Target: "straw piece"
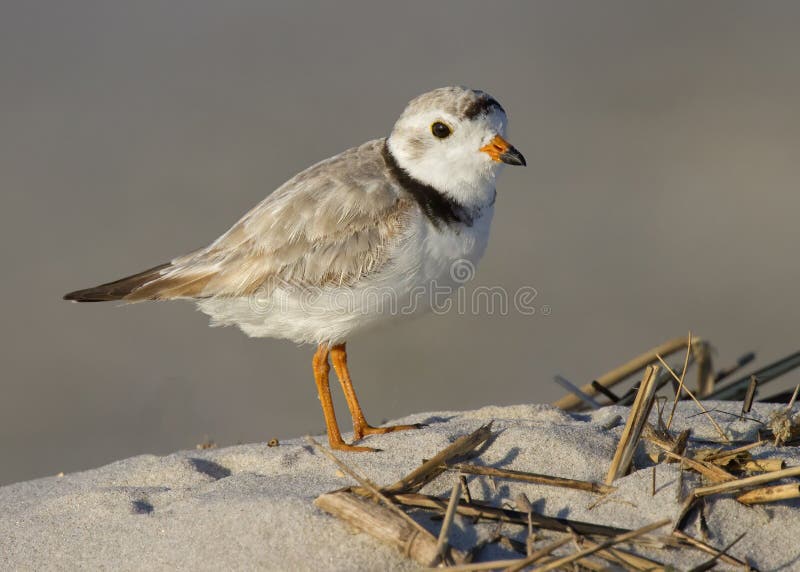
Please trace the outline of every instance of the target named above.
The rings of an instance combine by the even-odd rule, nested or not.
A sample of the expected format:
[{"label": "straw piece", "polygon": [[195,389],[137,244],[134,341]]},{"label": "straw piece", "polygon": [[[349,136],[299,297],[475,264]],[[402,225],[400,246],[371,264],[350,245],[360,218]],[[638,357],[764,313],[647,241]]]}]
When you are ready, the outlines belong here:
[{"label": "straw piece", "polygon": [[800,498],[800,484],[794,483],[790,484],[771,486],[760,488],[749,491],[737,496],[735,499],[744,504],[748,505],[772,502],[797,498]]},{"label": "straw piece", "polygon": [[[617,405],[631,406],[634,401],[636,394],[638,391],[641,384],[637,383],[625,394],[620,399]],[[661,371],[655,381],[656,386],[655,391],[658,392],[672,380],[671,375],[665,371]]]},{"label": "straw piece", "polygon": [[756,392],[758,385],[758,379],[754,374],[750,380],[747,391],[744,398],[741,413],[743,415],[751,411],[752,405]]},{"label": "straw piece", "polygon": [[[437,540],[431,533],[423,529],[422,531],[386,507],[346,491],[322,494],[313,502],[316,506],[349,524],[359,531],[369,534],[380,541],[394,547],[423,566],[427,566],[436,561],[438,553]],[[448,556],[455,562],[465,562],[465,557],[461,552],[451,549]]]},{"label": "straw piece", "polygon": [[696,497],[700,497],[715,494],[737,491],[748,487],[762,484],[778,480],[782,478],[800,476],[800,466],[797,466],[778,471],[771,472],[740,479],[734,481],[696,488],[692,494]]},{"label": "straw piece", "polygon": [[664,451],[665,455],[674,459],[682,462],[684,466],[692,469],[701,474],[710,480],[716,483],[721,483],[735,481],[737,478],[720,467],[711,463],[677,455],[668,451]]},{"label": "straw piece", "polygon": [[306,441],[313,445],[319,450],[344,472],[359,482],[364,489],[378,501],[382,502],[387,508],[420,532],[426,531],[422,526],[401,510],[387,497],[382,492],[378,490],[376,485],[343,462],[334,454],[323,446],[311,436],[306,436]]},{"label": "straw piece", "polygon": [[598,409],[602,406],[590,396],[588,395],[566,378],[560,375],[554,375],[554,381],[563,388],[574,395],[581,400],[584,404],[593,409]]},{"label": "straw piece", "polygon": [[[709,413],[703,405],[687,387],[681,383],[678,394],[682,390],[686,392],[689,396],[698,406],[701,410],[703,414],[707,416],[707,417],[721,436],[724,441],[729,442],[731,440],[727,437],[722,429]],[[667,369],[676,380],[680,380],[673,370],[664,361],[661,356],[657,356],[657,358]],[[669,421],[668,423],[668,429],[669,427]]]},{"label": "straw piece", "polygon": [[508,559],[474,563],[461,564],[444,568],[447,572],[478,572],[482,571],[503,569],[509,566],[516,564],[521,559],[518,558],[514,559]]},{"label": "straw piece", "polygon": [[416,469],[392,485],[382,490],[388,493],[411,492],[417,492],[425,485],[445,471],[444,467],[455,459],[467,455],[490,438],[492,421],[469,434],[456,439],[453,443],[431,458],[423,463]]},{"label": "straw piece", "polygon": [[726,400],[737,400],[741,398],[749,384],[752,375],[755,375],[759,380],[759,385],[761,386],[779,377],[800,366],[800,350],[785,357],[722,387],[717,387],[710,395],[706,396],[707,399]]},{"label": "straw piece", "polygon": [[[668,451],[677,455],[682,455],[686,448],[691,431],[690,429],[683,430],[677,437],[673,437],[671,433],[667,430],[660,430],[648,422],[644,427],[642,437],[664,451]],[[656,454],[650,457],[657,463],[660,455]],[[675,462],[675,459],[670,458],[667,462]]]},{"label": "straw piece", "polygon": [[673,533],[680,530],[688,516],[697,504],[698,499],[690,494],[685,498],[676,518],[673,527]]},{"label": "straw piece", "polygon": [[521,559],[506,559],[504,560],[499,560],[476,563],[471,563],[449,566],[444,569],[448,572],[479,572],[489,570],[495,570],[509,566],[516,563]]},{"label": "straw piece", "polygon": [[704,457],[702,460],[711,462],[715,462],[729,457],[735,456],[740,453],[750,450],[766,443],[766,440],[760,440],[732,449],[726,450],[722,450]]},{"label": "straw piece", "polygon": [[724,555],[747,534],[743,533],[707,561],[691,569],[689,572],[704,572],[713,568],[718,560]]},{"label": "straw piece", "polygon": [[547,556],[560,547],[572,541],[572,537],[566,537],[551,543],[540,549],[533,552],[525,558],[521,559],[514,564],[507,567],[503,572],[517,572],[529,565]]},{"label": "straw piece", "polygon": [[[549,517],[533,513],[526,513],[514,510],[496,507],[477,501],[470,503],[460,501],[456,509],[458,513],[464,516],[475,517],[525,525],[530,521],[534,527],[561,532],[567,532],[571,529],[582,535],[614,536],[628,531],[624,529],[561,518]],[[392,496],[393,500],[400,505],[442,511],[446,510],[446,502],[442,499],[432,496],[416,493],[400,493]]]},{"label": "straw piece", "polygon": [[[686,346],[686,351],[682,373],[679,379],[675,376],[674,376],[678,381],[678,387],[676,391],[673,403],[665,429],[670,430],[675,411],[683,389],[685,376],[691,352],[692,342],[692,334],[690,330],[688,334]],[[671,368],[666,368],[671,372]]]},{"label": "straw piece", "polygon": [[781,470],[785,468],[785,463],[783,459],[777,458],[772,458],[754,459],[748,450],[739,450],[736,452],[731,451],[727,454],[715,452],[710,453],[708,449],[704,449],[696,452],[694,458],[695,460],[713,464],[723,467],[729,471],[768,472]]},{"label": "straw piece", "polygon": [[448,537],[451,525],[454,517],[458,499],[461,492],[461,484],[459,480],[453,488],[445,515],[437,542],[437,560],[443,562],[448,545]]},{"label": "straw piece", "polygon": [[705,397],[714,391],[715,377],[713,370],[710,347],[707,342],[699,342],[692,347],[698,365],[697,378],[697,395],[701,397]]},{"label": "straw piece", "polygon": [[[501,569],[508,570],[514,568],[510,568],[528,560],[530,556],[524,558],[499,560],[477,563],[470,563],[446,567],[447,572],[478,572],[486,570],[494,570]],[[536,559],[542,559],[556,549],[572,541],[572,538],[568,536],[550,544],[537,551],[543,553]],[[516,568],[520,570],[523,568]],[[532,556],[537,553],[533,553]]]},{"label": "straw piece", "polygon": [[783,459],[754,459],[746,461],[741,467],[746,471],[757,472],[772,472],[782,470],[785,468],[785,463]]},{"label": "straw piece", "polygon": [[[668,356],[687,346],[687,338],[681,337],[666,342],[652,349],[637,356],[633,359],[599,377],[595,381],[606,388],[612,387],[648,365],[656,361],[656,355]],[[578,409],[582,403],[580,399],[570,393],[552,404],[562,409],[571,410]],[[590,396],[594,396],[598,393],[590,383],[580,387],[581,391]]]},{"label": "straw piece", "polygon": [[798,393],[800,393],[800,384],[798,384],[795,389],[790,399],[786,409],[789,411],[792,409],[798,397]]},{"label": "straw piece", "polygon": [[759,572],[747,563],[728,554],[721,554],[721,552],[708,544],[700,540],[690,536],[682,531],[677,530],[673,532],[673,536],[680,540],[682,542],[690,545],[700,550],[713,555],[720,555],[719,560],[735,566],[743,567],[753,572]]},{"label": "straw piece", "polygon": [[558,569],[579,559],[615,545],[632,539],[662,527],[670,523],[670,519],[665,519],[630,532],[617,536],[597,545],[580,551],[569,556],[563,557],[547,563],[536,569],[543,572],[550,570]]},{"label": "straw piece", "polygon": [[[649,572],[657,572],[665,570],[665,566],[661,563],[635,554],[620,548],[615,547],[603,550],[600,550],[597,554],[602,557],[631,567],[636,570],[645,570]],[[588,547],[592,547],[597,546],[597,544],[585,538],[583,544]]]},{"label": "straw piece", "polygon": [[630,468],[634,453],[653,405],[655,396],[655,382],[659,366],[648,366],[646,370],[638,392],[613,458],[606,477],[605,484],[610,485],[618,478],[625,476]]},{"label": "straw piece", "polygon": [[577,480],[534,473],[468,464],[445,465],[446,470],[458,471],[462,473],[514,480],[543,485],[575,489],[598,494],[608,494],[616,491],[617,487],[590,481]]},{"label": "straw piece", "polygon": [[657,477],[656,466],[655,464],[652,468],[651,489],[651,496],[655,496],[656,492],[656,487]]},{"label": "straw piece", "polygon": [[621,398],[609,389],[600,384],[595,380],[591,382],[592,388],[609,399],[613,403],[618,403]]}]

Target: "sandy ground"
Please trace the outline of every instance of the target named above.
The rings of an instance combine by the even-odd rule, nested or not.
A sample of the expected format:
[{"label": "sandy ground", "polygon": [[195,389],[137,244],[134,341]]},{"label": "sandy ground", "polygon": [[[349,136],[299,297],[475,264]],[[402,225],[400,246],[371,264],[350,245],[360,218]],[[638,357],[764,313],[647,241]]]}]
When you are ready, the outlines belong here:
[{"label": "sandy ground", "polygon": [[[0,570],[91,569],[141,570],[145,569],[410,570],[418,566],[364,534],[353,534],[345,525],[315,508],[312,502],[317,495],[354,483],[301,438],[272,447],[262,444],[179,452],[163,457],[147,455],[122,460],[94,470],[24,482],[0,488]],[[498,436],[475,463],[602,482],[623,426],[613,418],[626,415],[626,408],[610,407],[588,414],[568,414],[543,404],[506,407],[487,407],[474,411],[417,414],[400,421],[429,423],[424,430],[370,438],[368,444],[385,449],[378,454],[343,454],[339,456],[379,484],[391,484],[458,437],[493,419]],[[643,453],[635,461],[641,469],[618,481],[619,489],[592,509],[596,497],[590,493],[469,476],[472,496],[499,504],[512,502],[523,491],[543,514],[633,529],[678,514],[676,465],[658,465],[656,496],[651,496],[651,470]],[[711,545],[723,547],[743,532],[748,533],[730,552],[763,570],[800,570],[800,502],[786,501],[749,509],[724,496],[708,500],[705,512]],[[681,403],[674,427],[693,427],[697,439],[716,439],[716,432],[691,403]],[[467,550],[493,529],[456,516],[454,545]],[[696,551],[658,550],[646,554],[684,570],[708,558]],[[715,413],[720,424],[735,439],[753,439],[760,424]],[[763,446],[752,451],[756,458],[781,456],[789,466],[800,465],[799,448]],[[447,472],[422,491],[446,496],[458,477]],[[480,559],[517,557],[496,544],[482,552]],[[524,541],[523,528],[507,525],[503,531]],[[420,513],[415,517],[436,533],[439,525]],[[753,415],[763,420],[771,408],[757,405]],[[699,535],[696,517],[683,530],[695,536]],[[735,411],[736,404],[715,403],[718,409]],[[699,484],[699,479],[686,476],[685,485]]]}]

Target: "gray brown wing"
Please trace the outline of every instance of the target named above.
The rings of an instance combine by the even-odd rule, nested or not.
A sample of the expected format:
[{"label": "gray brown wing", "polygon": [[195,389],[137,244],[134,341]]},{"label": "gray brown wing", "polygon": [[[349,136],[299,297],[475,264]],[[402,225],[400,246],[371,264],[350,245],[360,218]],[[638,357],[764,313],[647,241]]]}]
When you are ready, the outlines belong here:
[{"label": "gray brown wing", "polygon": [[121,299],[130,301],[184,298],[235,297],[252,294],[275,279],[302,286],[351,283],[376,270],[386,262],[388,249],[400,236],[407,223],[412,206],[408,199],[402,199],[387,173],[381,153],[384,140],[375,140],[317,164],[295,176],[260,203],[210,246],[143,273],[93,288],[72,293],[70,299],[80,301]]}]

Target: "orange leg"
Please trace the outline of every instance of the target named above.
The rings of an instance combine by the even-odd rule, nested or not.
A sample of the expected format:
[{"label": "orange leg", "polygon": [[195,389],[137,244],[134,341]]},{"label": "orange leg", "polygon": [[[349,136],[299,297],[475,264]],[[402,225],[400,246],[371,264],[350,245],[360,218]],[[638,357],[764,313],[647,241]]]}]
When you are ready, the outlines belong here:
[{"label": "orange leg", "polygon": [[328,356],[330,351],[327,345],[320,345],[314,355],[312,362],[315,380],[325,420],[330,447],[337,450],[360,452],[365,452],[376,451],[376,449],[366,447],[350,445],[344,442],[341,436],[336,418],[330,391],[329,382],[329,374],[330,368],[328,360]]},{"label": "orange leg", "polygon": [[347,356],[345,344],[343,343],[330,347],[330,354],[333,366],[342,386],[353,422],[354,434],[354,442],[362,439],[365,435],[380,434],[404,430],[418,429],[424,426],[420,424],[391,426],[385,427],[374,427],[368,424],[358,401],[347,366]]}]

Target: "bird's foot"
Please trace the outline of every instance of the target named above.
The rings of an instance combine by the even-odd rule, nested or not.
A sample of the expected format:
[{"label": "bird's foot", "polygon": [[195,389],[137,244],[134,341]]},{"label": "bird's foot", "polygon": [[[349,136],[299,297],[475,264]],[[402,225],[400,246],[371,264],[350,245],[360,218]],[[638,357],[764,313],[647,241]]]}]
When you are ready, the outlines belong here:
[{"label": "bird's foot", "polygon": [[335,450],[349,452],[380,452],[381,449],[363,446],[358,446],[349,444],[343,441],[339,442],[329,442],[329,446]]},{"label": "bird's foot", "polygon": [[374,427],[367,424],[359,427],[354,427],[354,441],[356,442],[362,439],[366,436],[379,434],[383,434],[407,430],[420,429],[427,426],[425,424],[417,423],[416,424],[388,426],[382,427]]}]

